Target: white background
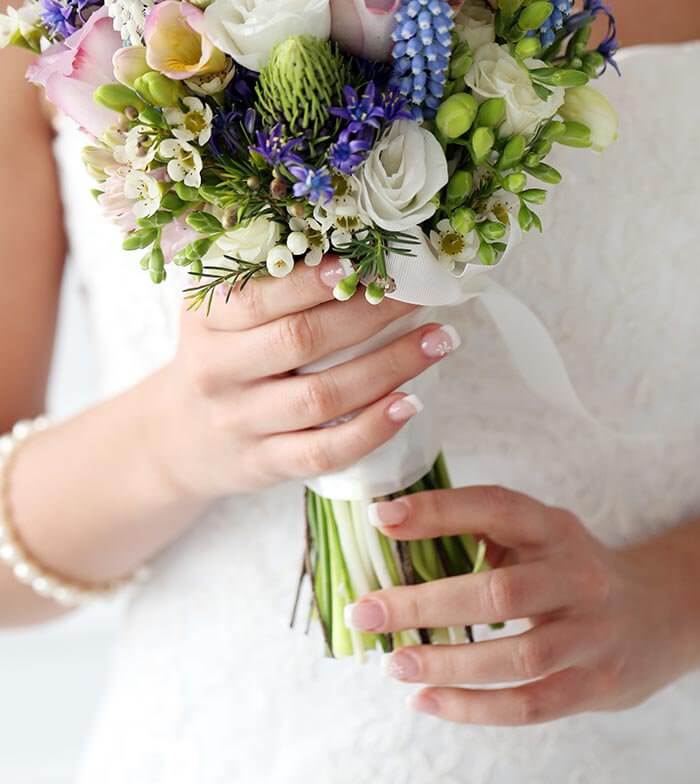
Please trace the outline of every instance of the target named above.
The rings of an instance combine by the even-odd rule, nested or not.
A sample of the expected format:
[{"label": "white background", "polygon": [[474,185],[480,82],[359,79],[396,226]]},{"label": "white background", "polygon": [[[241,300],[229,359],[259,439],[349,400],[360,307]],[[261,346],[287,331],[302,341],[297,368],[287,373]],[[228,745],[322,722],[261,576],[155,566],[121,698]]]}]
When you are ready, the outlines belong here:
[{"label": "white background", "polygon": [[[0,783],[5,784],[71,784],[80,748],[95,711],[104,683],[119,614],[118,604],[92,608],[53,624],[28,630],[0,631]],[[95,394],[89,337],[76,285],[69,272],[66,279],[56,359],[51,385],[50,406],[58,414],[68,414],[89,403]]]}]

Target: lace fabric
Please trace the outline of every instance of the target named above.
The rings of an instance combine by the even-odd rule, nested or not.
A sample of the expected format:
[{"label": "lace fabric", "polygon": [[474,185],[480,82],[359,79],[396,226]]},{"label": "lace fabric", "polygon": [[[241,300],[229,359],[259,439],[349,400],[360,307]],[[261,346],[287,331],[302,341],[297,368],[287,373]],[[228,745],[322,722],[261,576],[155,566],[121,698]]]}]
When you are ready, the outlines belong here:
[{"label": "lace fabric", "polygon": [[[319,635],[290,632],[287,625],[301,542],[302,488],[286,486],[224,502],[157,559],[153,580],[133,597],[125,616],[108,690],[85,754],[79,784],[299,784],[317,780],[341,784],[616,784],[665,780],[679,784],[695,782],[700,763],[696,733],[700,675],[687,676],[638,708],[619,714],[589,714],[538,727],[506,729],[456,727],[407,711],[402,700],[413,688],[386,680],[375,661],[366,666],[321,659]],[[453,479],[459,483],[500,483],[576,511],[595,534],[614,547],[643,538],[700,512],[697,466],[700,458],[700,372],[695,354],[700,341],[697,202],[700,167],[696,136],[700,121],[696,76],[700,71],[700,44],[632,49],[623,57],[624,80],[611,76],[603,85],[621,111],[620,143],[601,156],[563,150],[559,162],[566,178],[545,214],[545,236],[528,238],[517,260],[497,272],[498,279],[541,316],[555,338],[582,399],[599,418],[621,430],[659,433],[648,441],[614,439],[545,406],[528,391],[516,375],[494,327],[477,306],[440,312],[465,337],[465,346],[444,365],[440,420]],[[57,141],[73,260],[79,267],[89,304],[105,395],[131,385],[171,358],[177,339],[179,288],[176,281],[157,288],[119,248],[118,233],[100,218],[78,164],[78,135],[63,128]]]}]

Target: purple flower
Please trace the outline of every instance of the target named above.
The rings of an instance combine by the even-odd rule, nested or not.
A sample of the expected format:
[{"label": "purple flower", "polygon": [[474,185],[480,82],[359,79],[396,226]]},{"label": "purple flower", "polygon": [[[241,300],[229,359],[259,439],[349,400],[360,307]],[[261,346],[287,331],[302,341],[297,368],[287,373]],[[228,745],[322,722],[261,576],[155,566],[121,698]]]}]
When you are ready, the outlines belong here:
[{"label": "purple flower", "polygon": [[347,129],[342,131],[336,143],[332,145],[329,151],[329,162],[333,168],[345,174],[352,174],[364,161],[367,153],[371,148],[372,145],[370,139],[359,137],[354,139],[351,130]]},{"label": "purple flower", "polygon": [[305,165],[292,164],[288,170],[297,181],[293,187],[293,193],[296,198],[308,197],[308,201],[313,204],[329,202],[333,197],[335,192],[332,183],[332,178],[328,169],[324,167],[315,170]]},{"label": "purple flower", "polygon": [[381,96],[378,102],[377,90],[374,82],[369,82],[366,86],[361,98],[355,89],[348,85],[344,88],[343,93],[345,101],[345,107],[330,107],[330,114],[345,120],[349,123],[348,129],[355,134],[368,126],[378,130],[384,117],[384,110],[381,104]]},{"label": "purple flower", "polygon": [[101,4],[92,0],[42,0],[42,7],[41,18],[48,32],[51,39],[62,40],[70,36],[83,26],[92,12]]},{"label": "purple flower", "polygon": [[583,10],[568,17],[566,24],[567,32],[572,33],[594,21],[599,14],[606,14],[608,21],[608,28],[605,38],[596,49],[605,59],[607,65],[611,65],[620,75],[620,69],[614,57],[620,47],[617,38],[616,20],[610,6],[602,0],[584,0],[584,6]]},{"label": "purple flower", "polygon": [[303,164],[302,158],[295,151],[303,142],[303,137],[297,137],[287,140],[283,133],[282,126],[279,122],[270,130],[256,131],[257,146],[251,147],[251,151],[255,151],[273,168],[280,165]]},{"label": "purple flower", "polygon": [[385,122],[390,123],[400,120],[413,120],[414,117],[409,107],[409,103],[406,97],[402,95],[398,89],[394,87],[390,87],[384,94],[382,98],[384,118]]}]

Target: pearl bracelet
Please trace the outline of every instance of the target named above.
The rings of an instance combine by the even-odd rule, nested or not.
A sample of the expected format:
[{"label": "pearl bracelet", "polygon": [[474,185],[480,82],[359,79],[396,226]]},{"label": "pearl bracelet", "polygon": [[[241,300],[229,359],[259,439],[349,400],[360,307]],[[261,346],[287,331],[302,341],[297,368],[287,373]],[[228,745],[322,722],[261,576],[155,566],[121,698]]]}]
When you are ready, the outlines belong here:
[{"label": "pearl bracelet", "polygon": [[47,428],[48,422],[43,416],[33,421],[23,421],[16,424],[11,433],[0,437],[0,560],[10,568],[18,581],[28,586],[39,596],[53,600],[66,607],[77,607],[99,599],[107,598],[131,584],[144,582],[148,575],[146,567],[138,569],[130,578],[110,582],[100,585],[89,585],[65,579],[52,570],[42,566],[29,554],[12,522],[9,494],[9,477],[13,463],[21,446],[31,437]]}]

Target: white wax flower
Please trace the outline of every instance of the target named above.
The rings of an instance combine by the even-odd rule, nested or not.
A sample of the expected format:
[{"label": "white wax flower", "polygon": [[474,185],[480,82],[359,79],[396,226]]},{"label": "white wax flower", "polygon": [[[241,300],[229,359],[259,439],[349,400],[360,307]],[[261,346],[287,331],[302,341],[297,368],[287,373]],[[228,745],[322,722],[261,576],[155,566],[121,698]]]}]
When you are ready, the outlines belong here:
[{"label": "white wax flower", "polygon": [[253,264],[266,261],[269,253],[279,242],[281,234],[281,227],[279,223],[272,221],[265,217],[258,217],[241,226],[235,228],[227,232],[217,239],[205,256],[205,264],[213,265],[233,269],[237,267],[235,259]]},{"label": "white wax flower", "polygon": [[118,132],[114,135],[117,143],[114,147],[114,157],[117,162],[138,170],[144,170],[149,167],[155,156],[157,148],[154,130],[151,126],[137,125],[120,139]]},{"label": "white wax flower", "polygon": [[307,266],[316,266],[321,263],[323,256],[330,248],[330,242],[319,222],[312,218],[302,218],[292,217],[289,222],[290,233],[287,239],[287,246],[294,255],[304,255],[304,261]]},{"label": "white wax flower", "polygon": [[465,76],[465,82],[471,89],[477,100],[482,101],[496,97],[504,98],[506,103],[506,119],[499,129],[499,134],[504,137],[520,134],[531,135],[543,121],[547,120],[555,114],[564,101],[564,89],[560,87],[553,87],[547,100],[542,100],[535,92],[528,69],[545,67],[546,63],[535,59],[527,59],[524,65],[519,63],[511,55],[507,47],[494,43],[483,46],[475,53],[473,65]]},{"label": "white wax flower", "polygon": [[376,225],[388,231],[403,231],[413,228],[432,216],[437,209],[433,198],[448,182],[448,165],[441,146],[433,134],[412,121],[402,120],[393,124],[382,136],[355,177],[360,214],[366,223]]},{"label": "white wax flower", "polygon": [[495,29],[495,15],[481,0],[467,0],[455,18],[456,31],[460,39],[467,42],[473,53],[483,46],[495,42],[496,38]]},{"label": "white wax flower", "polygon": [[168,160],[167,171],[170,178],[175,182],[181,182],[190,187],[198,188],[201,184],[201,173],[203,166],[201,155],[197,149],[187,142],[176,139],[167,139],[160,144],[159,150],[162,157]]},{"label": "white wax flower", "polygon": [[185,108],[167,108],[163,110],[164,117],[172,129],[173,136],[180,141],[195,141],[200,145],[206,144],[211,138],[213,114],[211,107],[198,98],[194,97],[185,97],[181,101]]},{"label": "white wax flower", "polygon": [[267,256],[266,263],[268,272],[271,276],[280,278],[285,277],[294,269],[294,258],[290,250],[284,245],[277,245],[270,250]]},{"label": "white wax flower", "polygon": [[275,46],[292,36],[305,34],[324,40],[330,37],[331,18],[329,0],[216,0],[205,9],[204,32],[217,47],[243,66],[255,71],[260,71],[268,61]]},{"label": "white wax flower", "polygon": [[154,178],[141,171],[130,171],[124,179],[124,196],[133,202],[132,211],[135,216],[139,218],[148,217],[156,213],[160,205],[161,191],[159,184]]},{"label": "white wax flower", "polygon": [[618,115],[614,108],[607,98],[594,88],[586,86],[567,89],[564,103],[559,112],[564,119],[582,123],[590,129],[593,149],[597,151],[602,151],[612,144],[617,139],[618,127]]},{"label": "white wax flower", "polygon": [[435,251],[439,261],[451,271],[459,275],[463,272],[465,266],[474,260],[478,254],[480,245],[480,239],[475,229],[463,235],[455,230],[448,219],[444,219],[437,224],[436,230],[430,232],[430,243]]}]

